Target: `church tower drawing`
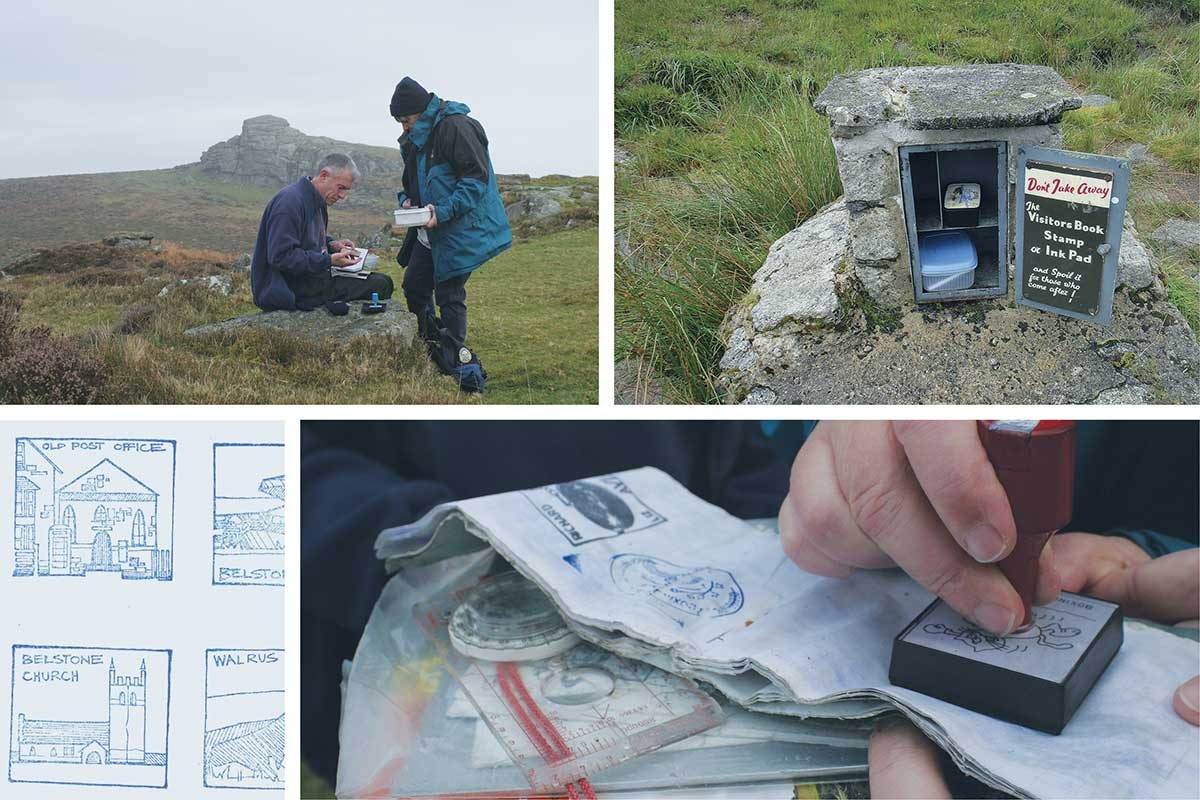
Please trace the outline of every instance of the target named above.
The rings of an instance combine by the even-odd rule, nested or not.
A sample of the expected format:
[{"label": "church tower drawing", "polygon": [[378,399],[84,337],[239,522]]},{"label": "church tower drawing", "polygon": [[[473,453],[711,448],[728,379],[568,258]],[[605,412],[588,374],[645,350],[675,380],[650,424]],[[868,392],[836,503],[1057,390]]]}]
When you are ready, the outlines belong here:
[{"label": "church tower drawing", "polygon": [[[131,674],[121,674],[116,667],[116,658],[110,658],[107,676],[107,713],[101,712],[99,692],[103,684],[96,683],[97,696],[95,704],[90,706],[97,713],[90,719],[39,719],[17,712],[16,746],[10,756],[10,763],[71,763],[85,765],[118,765],[163,767],[166,763],[165,748],[155,747],[152,740],[147,748],[148,724],[147,710],[149,704],[157,708],[162,703],[148,698],[147,664],[144,656],[137,670]],[[125,661],[122,666],[132,669],[132,662]]]},{"label": "church tower drawing", "polygon": [[143,658],[138,677],[117,675],[114,661],[110,658],[109,683],[109,763],[145,763],[146,721],[146,666]]}]

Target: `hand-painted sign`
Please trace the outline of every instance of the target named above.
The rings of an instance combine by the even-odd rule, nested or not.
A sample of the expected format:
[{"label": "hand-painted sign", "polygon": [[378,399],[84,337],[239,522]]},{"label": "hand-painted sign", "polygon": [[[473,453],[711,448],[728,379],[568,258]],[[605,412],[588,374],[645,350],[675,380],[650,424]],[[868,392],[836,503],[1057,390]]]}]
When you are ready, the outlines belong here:
[{"label": "hand-painted sign", "polygon": [[1016,250],[1016,302],[1080,319],[1107,324],[1110,319],[1128,183],[1128,165],[1124,161],[1100,156],[1028,147],[1018,150]]}]

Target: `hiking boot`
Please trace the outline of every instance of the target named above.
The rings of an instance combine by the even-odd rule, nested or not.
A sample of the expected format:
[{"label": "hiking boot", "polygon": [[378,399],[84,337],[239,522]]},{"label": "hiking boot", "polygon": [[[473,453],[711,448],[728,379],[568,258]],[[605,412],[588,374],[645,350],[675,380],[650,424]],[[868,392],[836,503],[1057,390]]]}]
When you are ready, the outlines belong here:
[{"label": "hiking boot", "polygon": [[418,324],[418,336],[427,343],[440,342],[442,327],[441,322],[437,315],[433,304],[427,304],[415,313]]}]

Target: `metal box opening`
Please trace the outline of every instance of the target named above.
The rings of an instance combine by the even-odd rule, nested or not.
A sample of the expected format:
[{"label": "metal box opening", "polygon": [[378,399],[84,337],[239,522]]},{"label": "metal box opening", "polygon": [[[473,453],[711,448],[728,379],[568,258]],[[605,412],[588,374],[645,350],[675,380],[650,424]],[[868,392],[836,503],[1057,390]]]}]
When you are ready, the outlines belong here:
[{"label": "metal box opening", "polygon": [[[1006,245],[1008,236],[1007,142],[950,143],[899,147],[902,198],[915,297],[919,303],[1003,296],[1007,293],[1009,249]],[[975,261],[973,279],[965,270],[961,281],[922,280],[922,240],[931,241],[930,234],[957,231],[974,247]],[[970,207],[947,207],[948,189],[957,184],[978,185],[979,191],[978,204]],[[939,290],[925,288],[938,285],[954,287]]]}]

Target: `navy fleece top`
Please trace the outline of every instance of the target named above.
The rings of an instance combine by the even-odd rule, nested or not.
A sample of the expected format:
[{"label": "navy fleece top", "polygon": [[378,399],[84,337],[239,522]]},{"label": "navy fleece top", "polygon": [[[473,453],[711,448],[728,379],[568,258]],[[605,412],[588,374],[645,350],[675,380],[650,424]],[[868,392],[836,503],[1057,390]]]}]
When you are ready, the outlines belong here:
[{"label": "navy fleece top", "polygon": [[251,268],[252,293],[255,304],[264,311],[314,308],[306,288],[328,276],[331,263],[328,247],[330,240],[327,234],[328,215],[326,203],[312,185],[309,177],[303,177],[279,191],[267,205],[260,222]]}]

